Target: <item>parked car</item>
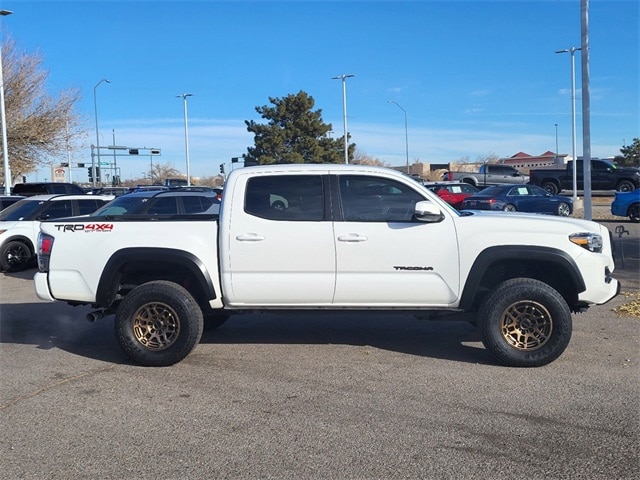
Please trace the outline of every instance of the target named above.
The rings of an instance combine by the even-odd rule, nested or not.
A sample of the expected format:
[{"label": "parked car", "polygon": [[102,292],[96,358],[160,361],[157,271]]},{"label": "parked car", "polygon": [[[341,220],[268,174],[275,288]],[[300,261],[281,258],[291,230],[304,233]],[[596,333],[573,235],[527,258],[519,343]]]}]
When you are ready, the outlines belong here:
[{"label": "parked car", "polygon": [[0,196],[0,211],[4,209],[22,199],[26,197],[23,196],[13,195],[4,195]]},{"label": "parked car", "polygon": [[611,214],[617,216],[625,216],[629,217],[630,221],[636,223],[640,222],[640,189],[628,192],[616,192],[611,207]]},{"label": "parked car", "polygon": [[460,209],[464,199],[479,192],[479,189],[470,184],[462,182],[424,182],[425,187],[434,192],[445,201],[456,209]]},{"label": "parked car", "polygon": [[28,267],[34,263],[40,220],[63,218],[89,214],[115,198],[113,196],[83,195],[40,195],[23,198],[0,212],[0,269],[4,271],[17,271]]},{"label": "parked car", "polygon": [[34,182],[32,183],[18,183],[13,186],[12,193],[15,195],[29,196],[49,194],[78,194],[78,195],[86,193],[80,186],[71,183],[53,182]]},{"label": "parked car", "polygon": [[218,214],[220,203],[216,192],[209,188],[187,187],[181,187],[177,189],[166,190],[149,190],[130,193],[118,197],[108,204],[92,213],[91,216],[151,215],[205,214]]},{"label": "parked car", "polygon": [[516,212],[544,213],[564,216],[570,216],[573,210],[573,203],[571,198],[562,196],[552,195],[540,187],[529,185],[512,184],[489,187],[465,199],[462,205],[462,209],[486,210],[500,210],[510,212]]}]

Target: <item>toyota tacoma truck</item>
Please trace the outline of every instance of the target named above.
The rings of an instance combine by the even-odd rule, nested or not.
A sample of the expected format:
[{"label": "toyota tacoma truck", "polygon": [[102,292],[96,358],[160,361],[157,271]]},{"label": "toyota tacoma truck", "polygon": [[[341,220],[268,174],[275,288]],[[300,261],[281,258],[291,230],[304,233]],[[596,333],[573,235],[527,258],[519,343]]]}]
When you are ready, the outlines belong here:
[{"label": "toyota tacoma truck", "polygon": [[[40,299],[92,306],[90,321],[113,313],[116,337],[124,352],[135,362],[149,366],[169,366],[184,359],[199,342],[205,322],[218,327],[229,315],[250,312],[296,311],[301,314],[314,311],[411,312],[422,318],[465,320],[477,325],[486,348],[503,366],[539,367],[555,360],[566,349],[572,333],[572,314],[609,301],[619,292],[620,284],[614,277],[611,235],[605,227],[590,221],[530,214],[473,211],[460,213],[410,177],[388,169],[363,166],[317,164],[260,166],[236,169],[228,176],[219,215],[149,215],[89,216],[42,222],[38,245],[38,271],[35,275],[35,290]],[[287,200],[275,208],[273,197]]]},{"label": "toyota tacoma truck", "polygon": [[[591,185],[593,190],[612,190],[626,192],[640,188],[640,168],[632,167],[619,167],[607,160],[591,159]],[[531,169],[529,183],[543,188],[551,194],[556,195],[564,190],[573,190],[573,161],[568,161],[566,166],[559,169]],[[584,165],[582,160],[578,160],[576,164],[576,183],[578,191],[584,189]]]}]

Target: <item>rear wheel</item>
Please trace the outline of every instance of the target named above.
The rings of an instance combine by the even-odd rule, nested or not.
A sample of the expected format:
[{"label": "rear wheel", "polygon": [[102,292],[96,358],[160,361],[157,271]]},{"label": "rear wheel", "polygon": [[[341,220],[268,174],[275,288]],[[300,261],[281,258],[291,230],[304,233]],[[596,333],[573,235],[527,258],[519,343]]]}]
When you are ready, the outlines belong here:
[{"label": "rear wheel", "polygon": [[4,271],[8,272],[22,270],[28,267],[33,262],[33,256],[29,246],[23,242],[18,240],[10,241],[3,246],[0,252],[0,265]]},{"label": "rear wheel", "polygon": [[559,193],[559,189],[557,185],[555,183],[551,182],[545,182],[542,184],[542,188],[552,195],[556,195]]},{"label": "rear wheel", "polygon": [[571,208],[570,208],[569,204],[565,203],[566,202],[562,202],[557,206],[556,213],[557,215],[562,216],[569,216],[571,212]]},{"label": "rear wheel", "polygon": [[510,212],[515,212],[517,211],[516,207],[512,204],[507,204],[503,207],[503,211]]},{"label": "rear wheel", "polygon": [[517,278],[503,282],[484,300],[478,315],[478,322],[483,343],[489,352],[503,365],[515,367],[536,367],[546,365],[560,356],[569,344],[572,330],[572,321],[570,309],[562,296],[548,285],[537,280],[525,278]]},{"label": "rear wheel", "polygon": [[640,222],[640,204],[636,203],[636,204],[631,205],[628,210],[628,215],[631,222],[638,223]]},{"label": "rear wheel", "polygon": [[203,318],[201,309],[190,293],[182,287],[172,282],[162,281],[153,281],[136,287],[123,299],[118,308],[115,319],[116,337],[123,351],[134,361],[146,366],[167,366],[175,364],[185,358],[199,342],[203,329]]}]

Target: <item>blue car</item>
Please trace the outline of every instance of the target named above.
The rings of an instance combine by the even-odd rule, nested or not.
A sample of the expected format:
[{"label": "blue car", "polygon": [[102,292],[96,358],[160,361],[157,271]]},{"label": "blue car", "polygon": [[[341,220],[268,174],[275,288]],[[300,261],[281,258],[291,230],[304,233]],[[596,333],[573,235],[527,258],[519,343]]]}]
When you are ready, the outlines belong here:
[{"label": "blue car", "polygon": [[611,214],[617,216],[628,216],[631,222],[637,223],[640,222],[640,190],[637,189],[629,192],[616,192],[614,200],[611,206]]},{"label": "blue car", "polygon": [[551,194],[539,187],[531,185],[513,184],[506,184],[489,187],[467,198],[463,201],[461,209],[472,210],[498,210],[512,212],[543,213],[564,216],[572,215],[573,203],[571,198]]}]

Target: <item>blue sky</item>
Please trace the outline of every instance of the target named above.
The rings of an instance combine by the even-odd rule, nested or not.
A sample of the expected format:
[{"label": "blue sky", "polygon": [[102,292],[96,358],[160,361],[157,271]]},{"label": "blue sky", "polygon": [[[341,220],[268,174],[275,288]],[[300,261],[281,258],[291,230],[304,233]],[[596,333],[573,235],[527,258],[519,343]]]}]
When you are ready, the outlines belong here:
[{"label": "blue sky", "polygon": [[[353,74],[347,81],[348,130],[360,150],[393,166],[406,163],[404,115],[389,99],[406,109],[410,162],[444,163],[491,154],[510,156],[521,150],[534,155],[555,149],[557,123],[559,153],[571,153],[570,55],[553,52],[581,44],[581,0],[529,1],[267,1],[194,1],[0,0],[0,7],[15,12],[1,19],[3,35],[9,33],[22,49],[41,52],[48,70],[50,93],[69,88],[81,88],[83,98],[77,109],[86,120],[87,138],[73,153],[73,162],[90,162],[90,145],[95,142],[94,86],[104,78],[111,80],[95,88],[101,146],[112,144],[114,130],[117,146],[161,148],[162,155],[153,159],[186,172],[183,103],[178,94],[191,92],[188,102],[190,169],[192,176],[211,176],[254,143],[243,120],[261,120],[254,107],[269,104],[269,99],[305,91],[313,97],[325,123],[332,123],[336,138],[342,135],[342,85],[334,76]],[[603,157],[617,155],[622,144],[640,136],[640,37],[640,1],[590,0],[589,5],[590,48],[591,155]],[[139,178],[149,167],[150,157],[122,157],[117,160],[124,178]],[[577,154],[582,155],[581,56],[576,52]],[[44,180],[50,173],[45,169],[27,178]],[[87,172],[77,172],[78,180],[83,180]]]}]

